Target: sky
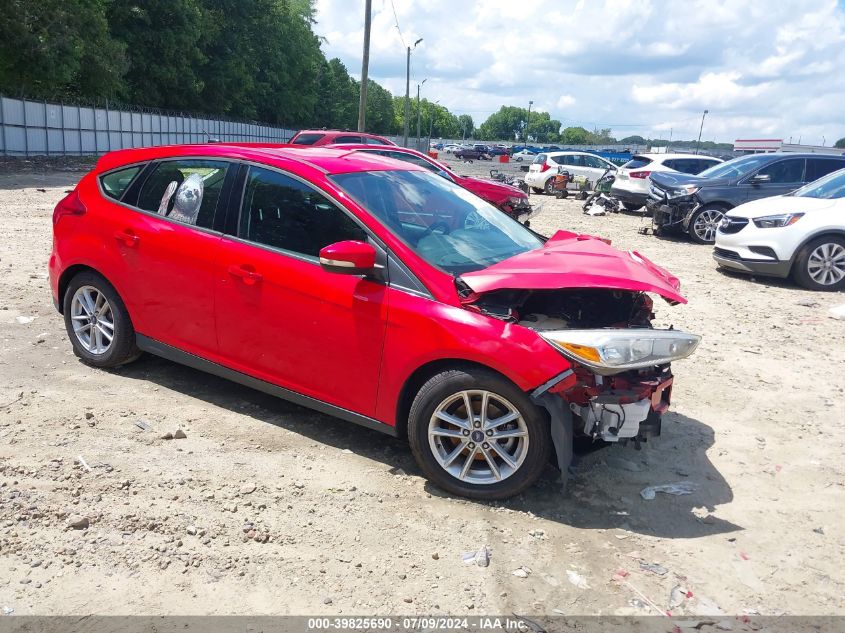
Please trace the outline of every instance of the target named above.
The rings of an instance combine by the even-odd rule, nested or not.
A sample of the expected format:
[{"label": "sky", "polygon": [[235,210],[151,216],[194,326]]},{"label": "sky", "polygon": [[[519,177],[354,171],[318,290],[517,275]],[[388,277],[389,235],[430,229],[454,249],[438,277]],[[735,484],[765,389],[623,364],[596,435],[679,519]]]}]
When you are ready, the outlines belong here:
[{"label": "sky", "polygon": [[[421,0],[372,0],[372,25],[369,76],[398,96],[405,93],[405,47],[423,38],[411,55],[411,96],[422,81],[421,96],[443,104],[456,114],[471,114],[477,126],[503,104],[547,111],[566,126],[610,129],[617,138],[637,134],[652,138],[696,139],[704,109],[708,110],[701,139],[727,143],[739,138],[782,138],[787,141],[831,145],[845,134],[845,1],[831,0]],[[327,58],[339,57],[354,77],[360,78],[365,0],[317,0],[316,30]]]}]

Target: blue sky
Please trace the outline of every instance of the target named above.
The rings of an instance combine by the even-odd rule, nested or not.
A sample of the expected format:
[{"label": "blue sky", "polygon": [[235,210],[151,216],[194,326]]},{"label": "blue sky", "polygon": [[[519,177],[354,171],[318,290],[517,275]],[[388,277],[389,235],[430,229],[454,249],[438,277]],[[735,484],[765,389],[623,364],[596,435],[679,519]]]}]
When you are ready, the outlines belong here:
[{"label": "blue sky", "polygon": [[[412,55],[411,93],[424,78],[423,96],[440,102],[454,112],[471,114],[478,125],[501,105],[518,105],[547,111],[566,125],[611,128],[617,137],[635,134],[657,138],[695,138],[703,109],[709,109],[703,139],[732,142],[735,138],[774,138],[828,145],[845,135],[845,2],[839,0],[718,1],[714,0],[420,0],[373,0],[370,76],[396,94],[405,94],[405,44],[424,38]],[[323,51],[330,57],[339,57],[355,77],[360,76],[364,0],[318,0],[315,31],[324,38]]]}]

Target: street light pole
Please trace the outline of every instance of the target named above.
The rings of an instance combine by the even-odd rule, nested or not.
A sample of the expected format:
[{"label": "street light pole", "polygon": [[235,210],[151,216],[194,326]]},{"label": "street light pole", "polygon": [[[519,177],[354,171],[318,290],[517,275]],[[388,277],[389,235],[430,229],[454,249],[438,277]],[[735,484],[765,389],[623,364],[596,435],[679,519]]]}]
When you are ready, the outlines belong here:
[{"label": "street light pole", "polygon": [[[412,46],[407,46],[406,71],[406,90],[405,97],[404,120],[404,125],[403,146],[407,147],[408,143],[409,131],[410,103],[409,91],[410,71],[410,57]],[[414,43],[413,48],[415,48],[424,39],[420,38]]]},{"label": "street light pole", "polygon": [[416,101],[417,117],[417,130],[416,135],[417,139],[416,143],[417,147],[417,151],[421,151],[420,147],[421,125],[420,95],[421,86],[427,81],[426,77],[417,87],[417,97]]},{"label": "street light pole", "polygon": [[709,111],[705,109],[703,112],[701,123],[700,130],[696,147],[696,152],[694,153],[698,154],[699,152],[699,147],[702,133],[705,116],[707,115]]},{"label": "street light pole", "polygon": [[361,77],[358,122],[358,132],[365,132],[365,125],[368,81],[368,69],[371,25],[371,12],[372,0],[366,0],[365,5],[365,22]]},{"label": "street light pole", "polygon": [[533,100],[529,100],[529,104],[526,123],[524,138],[524,144],[527,148],[528,138],[528,129],[530,122],[530,118],[531,108],[533,104]]}]

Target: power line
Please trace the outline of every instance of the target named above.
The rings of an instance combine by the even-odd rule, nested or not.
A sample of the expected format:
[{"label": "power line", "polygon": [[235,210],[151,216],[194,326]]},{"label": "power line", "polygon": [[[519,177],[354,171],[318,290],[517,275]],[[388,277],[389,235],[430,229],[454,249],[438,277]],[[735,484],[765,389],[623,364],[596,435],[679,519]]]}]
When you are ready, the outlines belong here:
[{"label": "power line", "polygon": [[390,0],[390,2],[392,9],[395,21],[395,27],[396,27],[403,45],[403,48],[407,48],[407,44],[406,46],[399,23],[398,18],[393,0]]}]

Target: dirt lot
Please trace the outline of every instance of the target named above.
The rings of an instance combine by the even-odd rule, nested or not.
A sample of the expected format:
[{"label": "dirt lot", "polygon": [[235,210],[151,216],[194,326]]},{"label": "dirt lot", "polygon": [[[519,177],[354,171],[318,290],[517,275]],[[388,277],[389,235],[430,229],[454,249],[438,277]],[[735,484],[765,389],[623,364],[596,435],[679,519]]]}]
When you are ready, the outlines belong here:
[{"label": "dirt lot", "polygon": [[[705,336],[694,358],[677,363],[673,410],[665,419],[663,437],[639,453],[630,448],[598,451],[583,457],[565,495],[550,468],[539,485],[510,503],[483,504],[451,498],[424,482],[404,443],[151,356],[112,373],[88,368],[72,355],[61,318],[53,309],[46,274],[52,208],[81,173],[42,170],[0,174],[0,341],[0,606],[21,614],[412,614],[416,613],[647,614],[647,600],[666,610],[675,586],[675,614],[844,614],[845,520],[845,323],[827,317],[828,308],[843,302],[843,296],[806,292],[787,283],[731,276],[717,272],[708,248],[636,234],[641,219],[626,215],[585,217],[578,202],[531,196],[547,205],[532,226],[547,233],[562,228],[607,236],[620,248],[639,250],[681,278],[689,305],[674,307],[657,301],[658,320]],[[639,493],[646,485],[693,482],[694,494],[644,500]],[[462,554],[487,545],[493,551],[489,567],[463,564]],[[455,165],[460,172],[484,172],[490,165]],[[186,439],[160,439],[181,428]],[[73,529],[68,521],[88,522],[88,529]]]}]

